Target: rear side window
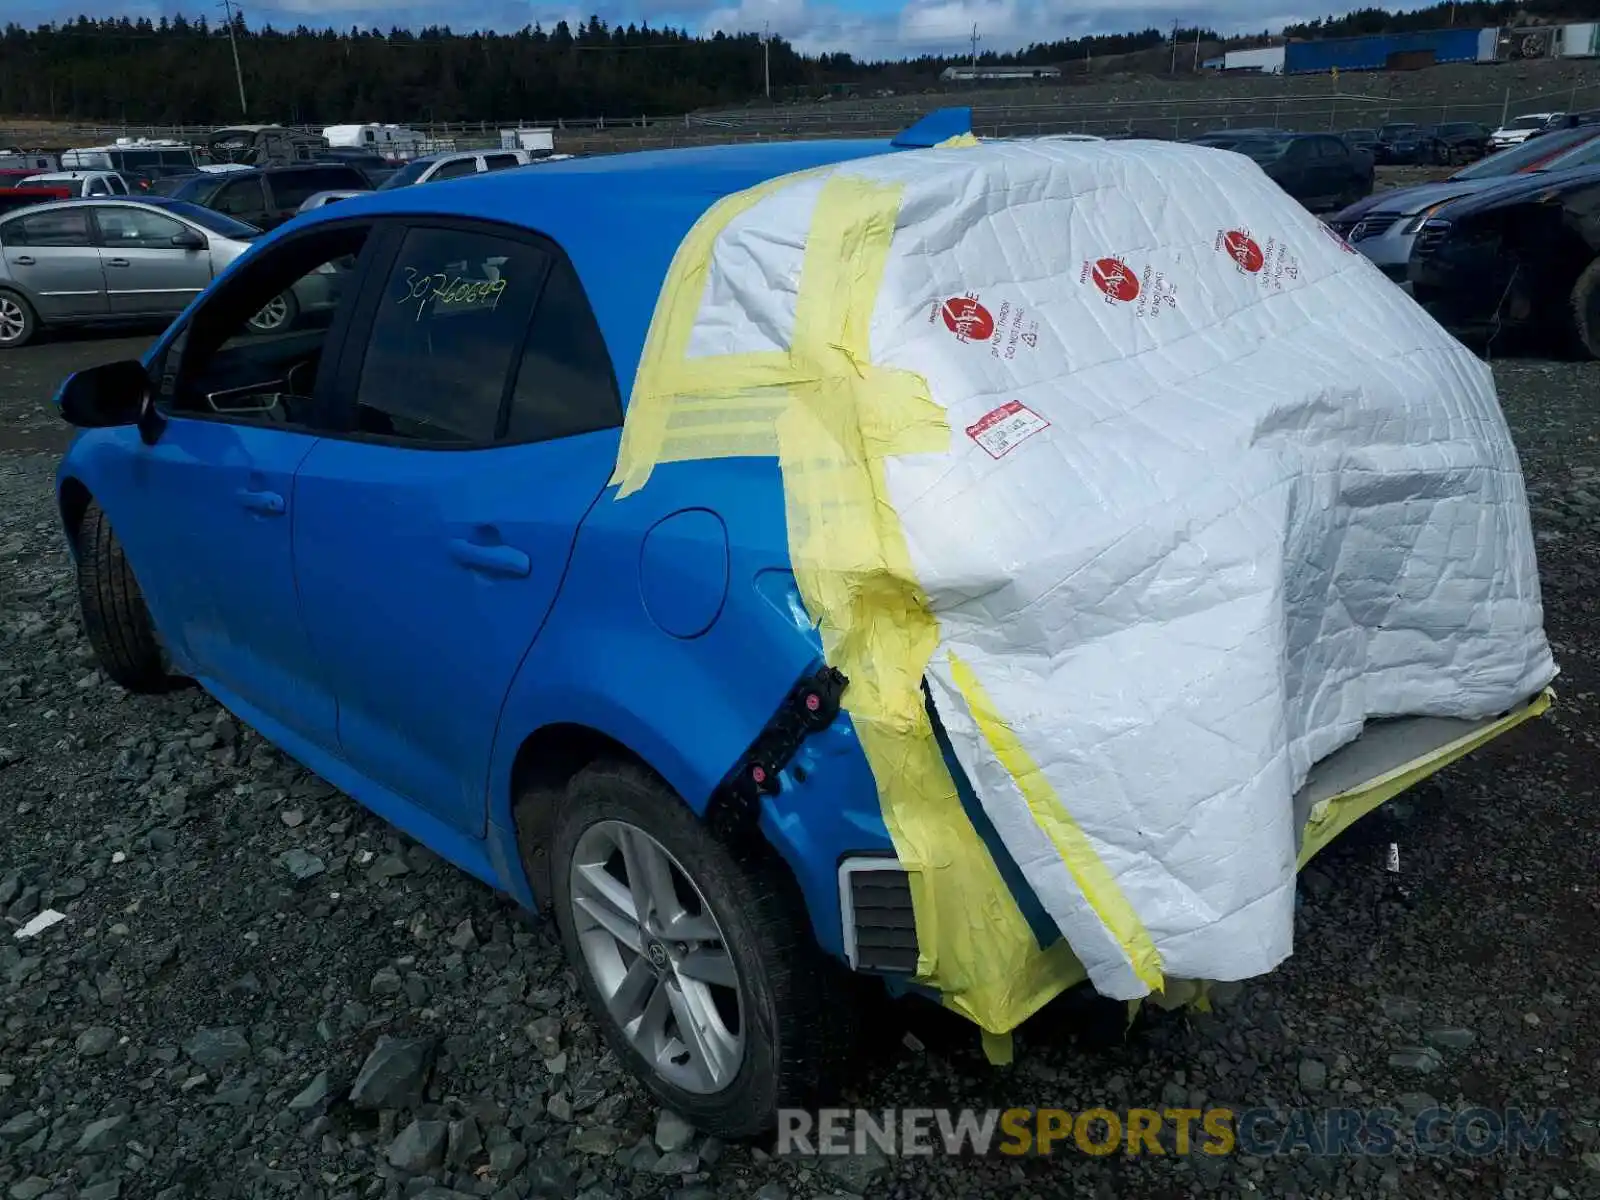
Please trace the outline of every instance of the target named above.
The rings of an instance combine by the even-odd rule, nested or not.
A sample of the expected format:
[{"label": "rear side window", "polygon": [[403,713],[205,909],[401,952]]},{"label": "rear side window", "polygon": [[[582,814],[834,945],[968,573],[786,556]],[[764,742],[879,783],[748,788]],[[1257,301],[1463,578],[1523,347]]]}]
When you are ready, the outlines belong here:
[{"label": "rear side window", "polygon": [[467,176],[477,173],[476,159],[470,157],[445,162],[429,177],[429,181],[436,181]]},{"label": "rear side window", "polygon": [[264,215],[264,206],[259,178],[248,178],[226,182],[215,194],[209,205],[221,212],[249,221],[251,217],[259,218]]},{"label": "rear side window", "polygon": [[9,246],[52,247],[89,247],[91,243],[87,210],[75,209],[70,211],[58,210],[19,216],[0,227],[0,241]]},{"label": "rear side window", "polygon": [[447,445],[484,445],[494,441],[508,377],[523,341],[549,258],[534,246],[481,233],[435,228],[414,228],[407,233],[378,308],[361,369],[356,398],[356,424],[359,431]]},{"label": "rear side window", "polygon": [[622,411],[609,354],[574,267],[562,256],[553,260],[530,327],[514,387],[507,436],[513,442],[549,440],[621,425]]},{"label": "rear side window", "polygon": [[270,175],[268,180],[276,205],[281,208],[296,208],[312,195],[320,191],[343,189],[361,189],[367,186],[366,179],[352,168],[340,167],[325,167],[288,170]]},{"label": "rear side window", "polygon": [[520,165],[516,155],[507,153],[508,154],[485,154],[484,161],[486,170],[491,171],[510,168]]}]

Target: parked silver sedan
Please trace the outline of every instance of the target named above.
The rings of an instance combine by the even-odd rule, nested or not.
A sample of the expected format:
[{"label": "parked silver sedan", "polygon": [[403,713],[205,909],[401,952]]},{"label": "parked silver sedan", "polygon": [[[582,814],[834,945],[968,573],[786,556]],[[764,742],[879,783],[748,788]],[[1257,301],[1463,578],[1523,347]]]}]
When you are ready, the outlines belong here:
[{"label": "parked silver sedan", "polygon": [[[229,263],[242,254],[262,231],[210,209],[160,196],[137,199],[78,199],[43,203],[8,213],[0,222],[0,351],[24,346],[43,329],[166,320],[180,313]],[[254,333],[275,333],[290,327],[308,313],[331,308],[337,296],[338,275],[311,274],[294,284],[247,323]]]}]

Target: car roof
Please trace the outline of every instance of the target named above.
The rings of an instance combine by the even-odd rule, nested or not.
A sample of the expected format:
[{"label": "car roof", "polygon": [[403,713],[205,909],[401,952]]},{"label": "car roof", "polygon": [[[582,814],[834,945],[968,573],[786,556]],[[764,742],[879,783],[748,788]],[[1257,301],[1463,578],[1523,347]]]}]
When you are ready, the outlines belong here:
[{"label": "car roof", "polygon": [[375,191],[309,211],[261,241],[266,246],[285,232],[364,217],[445,216],[510,224],[545,235],[560,245],[576,266],[610,348],[619,380],[631,381],[664,277],[678,246],[698,218],[719,199],[789,173],[892,152],[897,147],[889,140],[817,140],[640,151],[537,163],[414,187]]}]

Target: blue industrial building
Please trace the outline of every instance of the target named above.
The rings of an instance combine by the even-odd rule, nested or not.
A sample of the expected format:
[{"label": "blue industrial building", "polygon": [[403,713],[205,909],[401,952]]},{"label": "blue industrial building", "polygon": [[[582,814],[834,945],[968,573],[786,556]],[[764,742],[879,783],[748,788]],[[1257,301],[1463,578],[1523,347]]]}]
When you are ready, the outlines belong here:
[{"label": "blue industrial building", "polygon": [[1339,71],[1414,69],[1435,64],[1494,61],[1498,30],[1489,27],[1448,29],[1312,41],[1290,41],[1285,48],[1284,72],[1289,74]]}]

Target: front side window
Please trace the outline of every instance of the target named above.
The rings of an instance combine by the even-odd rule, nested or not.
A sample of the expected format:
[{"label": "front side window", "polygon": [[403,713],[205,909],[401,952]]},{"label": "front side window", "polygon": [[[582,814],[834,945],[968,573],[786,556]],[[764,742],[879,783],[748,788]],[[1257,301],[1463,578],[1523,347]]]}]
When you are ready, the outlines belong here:
[{"label": "front side window", "polygon": [[331,323],[355,297],[359,256],[367,236],[365,227],[332,228],[290,241],[251,261],[204,301],[174,343],[157,375],[171,381],[163,383],[162,403],[174,411],[245,422],[312,426],[316,383]]},{"label": "front side window", "polygon": [[217,191],[210,206],[225,214],[247,221],[253,216],[260,217],[265,214],[260,181],[256,178],[228,182]]},{"label": "front side window", "polygon": [[356,395],[356,426],[362,432],[448,445],[486,445],[495,439],[508,375],[522,346],[549,257],[530,245],[481,233],[435,228],[414,228],[407,233],[386,285],[369,338]]},{"label": "front side window", "polygon": [[107,249],[128,248],[173,249],[173,238],[183,233],[186,228],[179,222],[169,217],[142,209],[109,205],[95,209],[95,216],[100,232],[102,243]]},{"label": "front side window", "polygon": [[89,247],[91,241],[87,210],[74,208],[70,210],[56,210],[19,216],[0,227],[0,244],[15,247]]}]

